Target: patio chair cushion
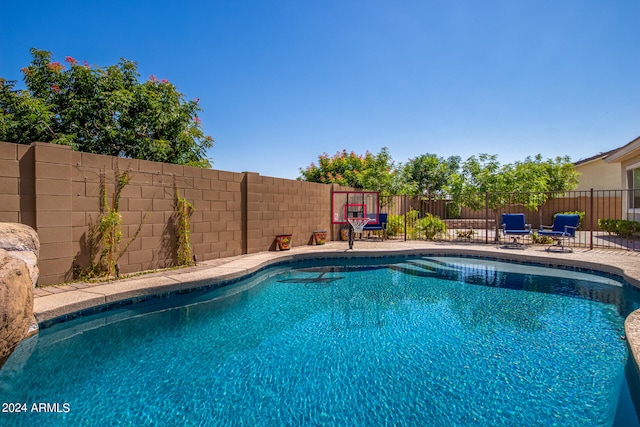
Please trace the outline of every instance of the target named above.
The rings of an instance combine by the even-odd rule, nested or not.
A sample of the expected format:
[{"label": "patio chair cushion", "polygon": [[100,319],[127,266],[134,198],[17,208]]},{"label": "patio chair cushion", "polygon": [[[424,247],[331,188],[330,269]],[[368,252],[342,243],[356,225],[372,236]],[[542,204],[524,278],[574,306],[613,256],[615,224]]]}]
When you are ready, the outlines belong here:
[{"label": "patio chair cushion", "polygon": [[530,224],[525,224],[525,215],[522,213],[518,213],[516,214],[502,214],[502,230],[504,235],[527,235],[531,233],[531,228]]},{"label": "patio chair cushion", "polygon": [[[378,218],[377,222],[373,223],[369,223],[364,226],[363,230],[367,231],[378,231],[382,230],[382,231],[386,230],[387,220],[387,215],[389,214],[383,213],[379,214],[378,213]],[[374,219],[373,217],[370,219]]]},{"label": "patio chair cushion", "polygon": [[577,214],[556,214],[551,230],[545,230],[541,227],[537,234],[552,237],[575,237],[576,230],[579,224],[580,216]]}]

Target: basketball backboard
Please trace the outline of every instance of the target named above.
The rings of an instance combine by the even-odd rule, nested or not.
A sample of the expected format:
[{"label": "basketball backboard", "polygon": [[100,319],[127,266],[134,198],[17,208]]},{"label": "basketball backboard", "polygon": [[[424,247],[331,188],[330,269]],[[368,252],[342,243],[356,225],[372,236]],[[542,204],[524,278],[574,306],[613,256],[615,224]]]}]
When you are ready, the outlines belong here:
[{"label": "basketball backboard", "polygon": [[337,191],[332,193],[332,224],[348,224],[347,218],[351,218],[355,217],[362,218],[369,218],[369,224],[375,224],[378,222],[379,206],[379,193],[371,191]]}]

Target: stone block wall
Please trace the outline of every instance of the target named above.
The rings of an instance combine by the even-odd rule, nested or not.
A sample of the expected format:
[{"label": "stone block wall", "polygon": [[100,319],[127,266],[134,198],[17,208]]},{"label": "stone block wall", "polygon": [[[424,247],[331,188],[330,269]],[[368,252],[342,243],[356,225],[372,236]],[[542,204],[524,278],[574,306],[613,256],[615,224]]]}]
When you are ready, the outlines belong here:
[{"label": "stone block wall", "polygon": [[251,172],[239,173],[120,158],[72,151],[69,147],[35,142],[29,146],[0,142],[0,222],[19,222],[35,228],[40,238],[40,284],[60,283],[72,279],[73,265],[88,266],[89,227],[100,219],[102,181],[106,185],[109,206],[113,198],[116,171],[130,174],[130,181],[122,192],[119,209],[123,216],[123,248],[143,222],[142,230],[118,262],[122,274],[171,266],[176,264],[176,237],[174,228],[175,212],[174,208],[175,188],[196,208],[191,218],[191,242],[193,250],[199,261],[221,258],[276,249],[275,236],[279,234],[293,234],[293,246],[311,244],[313,230],[331,230],[330,215],[331,186],[264,176]]}]

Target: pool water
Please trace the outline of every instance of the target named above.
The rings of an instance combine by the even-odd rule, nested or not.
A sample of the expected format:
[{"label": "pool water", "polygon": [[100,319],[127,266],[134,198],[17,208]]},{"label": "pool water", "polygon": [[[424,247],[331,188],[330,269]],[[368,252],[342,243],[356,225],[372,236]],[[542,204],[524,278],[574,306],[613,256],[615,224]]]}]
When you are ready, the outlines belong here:
[{"label": "pool water", "polygon": [[[315,260],[268,268],[251,277],[225,286],[152,300],[58,324],[23,342],[0,371],[0,425],[219,425],[278,426],[282,425],[533,426],[539,425],[582,426],[638,425],[632,402],[633,389],[625,379],[628,351],[624,336],[624,316],[639,306],[637,293],[616,279],[584,272],[459,257],[400,257],[364,260]],[[16,412],[16,403],[26,411]]]}]

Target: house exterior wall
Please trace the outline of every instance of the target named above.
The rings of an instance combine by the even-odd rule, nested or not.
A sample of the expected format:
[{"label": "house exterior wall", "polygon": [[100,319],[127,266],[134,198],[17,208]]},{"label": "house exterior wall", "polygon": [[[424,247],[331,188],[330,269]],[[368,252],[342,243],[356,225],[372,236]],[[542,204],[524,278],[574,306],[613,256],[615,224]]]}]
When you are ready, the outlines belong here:
[{"label": "house exterior wall", "polygon": [[620,164],[607,163],[602,159],[598,159],[587,163],[576,165],[575,170],[580,173],[579,182],[578,187],[574,190],[579,191],[587,191],[591,189],[598,190],[620,189],[625,188],[621,185],[620,178]]},{"label": "house exterior wall", "polygon": [[[624,188],[629,190],[633,184],[629,182],[628,175],[628,171],[632,169],[640,169],[640,149],[635,156],[630,157],[621,163],[621,171],[620,178]],[[635,206],[631,207],[629,198],[633,196],[630,189],[626,198],[625,196],[623,208],[626,212],[626,219],[636,221],[640,221],[640,206]],[[638,192],[638,189],[634,190]]]},{"label": "house exterior wall", "polygon": [[[635,185],[629,178],[629,172],[635,170],[640,170],[640,136],[625,145],[617,149],[607,156],[605,161],[610,164],[619,165],[620,169],[619,174],[619,181],[620,185],[625,191],[625,197],[623,197],[623,218],[630,220],[640,221],[640,201],[638,195],[639,188],[636,181]],[[630,191],[635,187],[636,191]]]}]

